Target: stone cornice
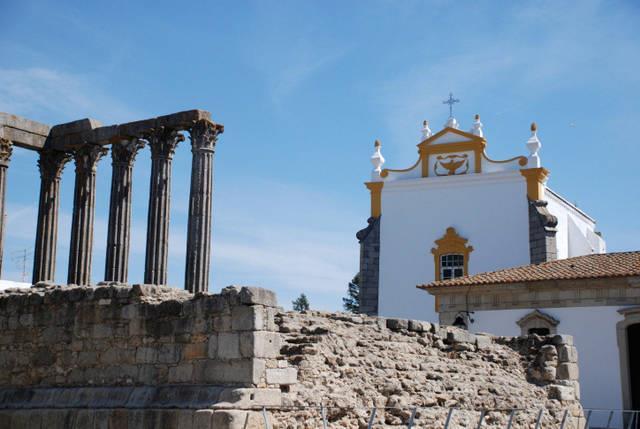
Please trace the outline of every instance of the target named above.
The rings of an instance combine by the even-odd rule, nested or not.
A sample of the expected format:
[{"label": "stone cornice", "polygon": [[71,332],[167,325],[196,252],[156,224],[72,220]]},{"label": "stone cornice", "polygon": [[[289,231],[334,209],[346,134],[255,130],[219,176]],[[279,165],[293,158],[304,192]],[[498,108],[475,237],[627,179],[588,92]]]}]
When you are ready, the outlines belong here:
[{"label": "stone cornice", "polygon": [[640,277],[617,277],[612,278],[573,280],[561,280],[530,283],[517,283],[493,285],[433,287],[426,290],[437,297],[439,302],[437,312],[446,313],[462,311],[480,311],[531,308],[550,308],[604,306],[640,305]]},{"label": "stone cornice", "polygon": [[[483,186],[489,183],[522,182],[524,185],[524,181],[519,171],[509,171],[505,172],[495,172],[489,173],[460,175],[436,177],[431,177],[429,183],[429,188],[448,187],[456,187]],[[412,188],[419,190],[424,188],[424,183],[423,178],[417,178],[413,179],[393,180],[385,180],[385,192],[401,191]]]}]

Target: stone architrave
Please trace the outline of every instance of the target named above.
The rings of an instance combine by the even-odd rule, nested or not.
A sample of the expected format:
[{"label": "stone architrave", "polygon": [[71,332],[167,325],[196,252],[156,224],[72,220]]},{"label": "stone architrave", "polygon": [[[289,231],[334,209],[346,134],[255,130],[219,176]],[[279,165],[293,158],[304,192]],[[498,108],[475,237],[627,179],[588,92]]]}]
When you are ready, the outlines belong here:
[{"label": "stone architrave", "polygon": [[9,139],[0,138],[0,275],[2,270],[4,235],[5,213],[5,202],[6,178],[7,170],[13,149],[13,144]]},{"label": "stone architrave", "polygon": [[161,128],[145,136],[149,144],[152,162],[150,184],[145,265],[144,283],[149,284],[163,285],[167,283],[167,268],[170,210],[171,176],[172,161],[177,144],[185,139],[181,133],[171,129]]},{"label": "stone architrave", "polygon": [[60,151],[45,149],[39,153],[38,165],[40,172],[41,182],[34,254],[34,261],[32,282],[35,284],[41,281],[54,281],[55,277],[56,251],[57,246],[58,216],[60,193],[60,182],[63,169],[67,162],[71,160],[72,154]]},{"label": "stone architrave", "polygon": [[185,278],[185,288],[193,293],[208,290],[210,262],[213,179],[213,165],[216,141],[219,134],[223,132],[223,127],[205,120],[197,121],[190,131],[190,136],[192,147],[192,166],[189,205]]},{"label": "stone architrave", "polygon": [[86,144],[74,151],[73,155],[76,167],[75,172],[75,180],[73,212],[69,259],[68,277],[67,284],[90,285],[93,238],[94,215],[95,209],[95,191],[97,163],[109,151],[100,145]]},{"label": "stone architrave", "polygon": [[121,140],[112,144],[111,150],[112,160],[112,174],[106,256],[105,269],[105,280],[115,282],[126,283],[128,279],[128,263],[130,239],[132,192],[132,176],[133,164],[138,151],[144,146],[144,142],[137,138],[130,138]]}]

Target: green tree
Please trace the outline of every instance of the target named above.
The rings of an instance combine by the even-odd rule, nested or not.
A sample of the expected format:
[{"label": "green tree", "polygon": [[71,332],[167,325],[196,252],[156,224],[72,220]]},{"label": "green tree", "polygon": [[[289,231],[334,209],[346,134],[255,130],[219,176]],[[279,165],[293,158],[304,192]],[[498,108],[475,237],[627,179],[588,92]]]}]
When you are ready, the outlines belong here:
[{"label": "green tree", "polygon": [[348,285],[348,289],[347,296],[342,298],[343,302],[343,307],[345,311],[353,313],[360,313],[360,289],[359,282],[360,284],[359,273],[351,280]]},{"label": "green tree", "polygon": [[296,311],[300,312],[309,310],[310,306],[308,299],[304,293],[302,293],[296,300],[292,301],[293,309]]}]

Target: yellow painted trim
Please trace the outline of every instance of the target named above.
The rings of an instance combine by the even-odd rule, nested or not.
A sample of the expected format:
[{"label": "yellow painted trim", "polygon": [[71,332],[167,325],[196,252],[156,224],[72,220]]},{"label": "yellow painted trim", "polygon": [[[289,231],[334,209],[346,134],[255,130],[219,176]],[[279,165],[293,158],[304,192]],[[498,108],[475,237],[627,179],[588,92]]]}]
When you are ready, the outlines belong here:
[{"label": "yellow painted trim", "polygon": [[434,255],[435,275],[435,281],[440,280],[441,273],[440,270],[440,257],[447,254],[463,254],[463,263],[464,275],[468,275],[468,268],[469,254],[474,250],[472,246],[467,246],[468,240],[460,236],[459,236],[454,227],[448,227],[443,237],[435,241],[436,247],[432,248],[430,252]]},{"label": "yellow painted trim", "polygon": [[481,173],[481,158],[486,146],[486,141],[479,139],[473,141],[455,142],[432,145],[424,145],[429,139],[419,145],[420,149],[420,158],[422,162],[422,177],[429,177],[429,168],[430,156],[438,154],[468,151],[474,152],[474,169],[475,173]]},{"label": "yellow painted trim", "polygon": [[365,185],[370,191],[371,197],[371,217],[376,218],[381,217],[381,193],[384,183],[385,182],[366,182]]},{"label": "yellow painted trim", "polygon": [[544,184],[549,174],[548,170],[542,167],[537,168],[521,169],[520,172],[525,178],[527,186],[527,197],[531,200],[538,200],[543,199]]},{"label": "yellow painted trim", "polygon": [[440,295],[436,295],[435,297],[434,304],[436,313],[439,313],[440,305]]},{"label": "yellow painted trim", "polygon": [[513,161],[518,160],[518,164],[521,166],[526,166],[527,162],[528,162],[526,157],[522,156],[518,156],[505,160],[494,160],[488,157],[488,156],[485,151],[484,153],[483,151],[482,155],[488,162],[500,164],[500,163],[504,163],[513,162]]},{"label": "yellow painted trim", "polygon": [[421,160],[421,158],[419,158],[416,162],[415,164],[408,168],[404,169],[383,169],[380,174],[381,177],[386,178],[390,172],[395,172],[399,173],[412,171],[414,169],[418,166]]},{"label": "yellow painted trim", "polygon": [[[455,128],[445,127],[445,128],[418,144],[419,148],[429,145],[443,135],[449,132],[456,134],[469,139],[471,141],[484,141],[484,138],[475,135]],[[450,143],[441,143],[444,145]]]}]

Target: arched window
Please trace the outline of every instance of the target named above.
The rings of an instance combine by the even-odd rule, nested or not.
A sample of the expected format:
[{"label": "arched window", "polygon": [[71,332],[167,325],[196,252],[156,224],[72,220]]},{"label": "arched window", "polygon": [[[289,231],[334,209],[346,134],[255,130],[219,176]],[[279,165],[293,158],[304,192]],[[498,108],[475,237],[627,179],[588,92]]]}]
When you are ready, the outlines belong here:
[{"label": "arched window", "polygon": [[516,322],[521,329],[521,335],[525,336],[535,334],[543,336],[555,334],[557,333],[557,328],[559,321],[548,314],[547,314],[536,309],[526,315]]},{"label": "arched window", "polygon": [[468,265],[469,255],[473,250],[473,246],[467,246],[468,240],[459,236],[454,227],[448,227],[442,238],[435,241],[436,246],[430,250],[434,256],[435,270],[435,280],[446,280],[463,276],[468,274]]}]

